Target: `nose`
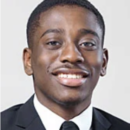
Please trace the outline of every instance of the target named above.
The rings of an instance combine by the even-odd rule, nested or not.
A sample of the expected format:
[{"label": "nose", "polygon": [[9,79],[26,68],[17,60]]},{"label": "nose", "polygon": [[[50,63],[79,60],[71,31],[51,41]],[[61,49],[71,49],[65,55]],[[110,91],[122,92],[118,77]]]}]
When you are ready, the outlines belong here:
[{"label": "nose", "polygon": [[80,63],[84,62],[84,59],[81,53],[76,46],[77,45],[71,44],[70,44],[65,47],[64,48],[62,51],[61,55],[60,56],[60,61],[64,63],[66,62],[75,63]]}]

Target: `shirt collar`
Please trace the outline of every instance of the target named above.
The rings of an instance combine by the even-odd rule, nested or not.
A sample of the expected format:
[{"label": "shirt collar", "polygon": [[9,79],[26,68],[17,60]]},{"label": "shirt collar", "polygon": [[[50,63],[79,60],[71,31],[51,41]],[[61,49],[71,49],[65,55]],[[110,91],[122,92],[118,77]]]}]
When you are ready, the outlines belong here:
[{"label": "shirt collar", "polygon": [[[38,100],[35,94],[34,99],[34,106],[41,120],[44,125],[44,127],[48,130],[53,130],[51,129],[59,130],[61,126],[61,125],[65,120],[50,110],[41,104]],[[81,130],[90,130],[92,122],[92,106],[91,104],[88,108],[79,115],[70,120],[71,121],[72,121],[77,124],[77,125],[80,129]]]},{"label": "shirt collar", "polygon": [[92,105],[91,105],[79,115],[75,117],[72,119],[70,120],[76,123],[74,124],[77,124],[80,129],[81,130],[90,130],[91,129],[92,119],[92,112],[93,114],[92,109]]}]

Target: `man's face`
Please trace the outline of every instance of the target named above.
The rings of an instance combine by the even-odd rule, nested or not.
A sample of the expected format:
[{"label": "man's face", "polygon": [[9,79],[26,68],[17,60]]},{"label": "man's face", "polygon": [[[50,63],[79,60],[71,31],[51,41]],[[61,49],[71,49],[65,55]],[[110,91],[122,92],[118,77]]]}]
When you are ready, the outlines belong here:
[{"label": "man's face", "polygon": [[97,83],[100,75],[104,75],[105,73],[107,61],[107,50],[102,48],[102,31],[98,23],[95,15],[91,12],[81,7],[75,6],[70,6],[64,5],[66,6],[57,6],[44,12],[40,16],[40,25],[37,29],[35,34],[33,38],[34,43],[32,49],[28,51],[25,48],[24,55],[24,59],[25,65],[29,70],[26,70],[27,74],[30,74],[30,68],[34,77],[34,81],[35,89],[37,96],[44,101],[48,102],[54,102],[58,104],[65,104],[63,105],[72,104],[76,104],[80,103],[84,101],[85,103],[91,100],[91,97],[93,90]]}]

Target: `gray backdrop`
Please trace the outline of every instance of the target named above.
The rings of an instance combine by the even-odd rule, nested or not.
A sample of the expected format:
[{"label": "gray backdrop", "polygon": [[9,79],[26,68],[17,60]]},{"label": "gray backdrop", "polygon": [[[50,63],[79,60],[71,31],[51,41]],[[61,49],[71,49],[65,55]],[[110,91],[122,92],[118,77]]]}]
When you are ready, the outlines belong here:
[{"label": "gray backdrop", "polygon": [[[109,61],[107,74],[104,78],[100,78],[100,80],[94,93],[93,100],[93,105],[97,107],[101,108],[129,122],[130,122],[130,0],[91,0],[92,3],[100,10],[104,17],[106,24],[106,31],[105,46],[109,51]],[[22,52],[23,48],[27,46],[26,43],[26,25],[29,15],[34,8],[41,0],[2,0],[2,59],[2,75],[1,84],[2,96],[1,110],[4,110],[9,107],[16,104],[20,103],[24,103],[34,92],[33,87],[32,78],[25,75],[23,68],[22,61]]]}]

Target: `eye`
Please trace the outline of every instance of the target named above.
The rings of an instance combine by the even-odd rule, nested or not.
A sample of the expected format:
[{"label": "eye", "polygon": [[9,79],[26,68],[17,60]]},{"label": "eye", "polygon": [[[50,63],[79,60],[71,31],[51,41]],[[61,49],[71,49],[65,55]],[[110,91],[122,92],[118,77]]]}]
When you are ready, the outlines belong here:
[{"label": "eye", "polygon": [[56,41],[51,41],[46,43],[47,48],[52,50],[59,49],[60,48],[62,44],[60,42]]},{"label": "eye", "polygon": [[85,49],[86,49],[90,50],[95,49],[96,45],[94,42],[84,42],[80,44],[79,43],[80,47],[81,47]]},{"label": "eye", "polygon": [[95,44],[91,42],[83,42],[85,43],[81,43],[80,46],[87,47],[91,47],[95,46]]},{"label": "eye", "polygon": [[57,46],[61,44],[60,43],[56,41],[50,41],[52,42],[48,42],[47,45],[53,46]]}]

